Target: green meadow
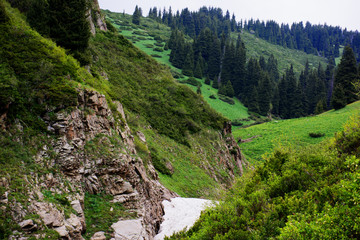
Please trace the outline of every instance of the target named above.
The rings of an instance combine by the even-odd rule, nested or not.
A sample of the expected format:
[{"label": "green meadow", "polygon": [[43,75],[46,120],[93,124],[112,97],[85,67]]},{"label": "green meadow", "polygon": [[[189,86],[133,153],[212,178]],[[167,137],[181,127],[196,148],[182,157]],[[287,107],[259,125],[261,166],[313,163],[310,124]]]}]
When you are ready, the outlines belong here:
[{"label": "green meadow", "polygon": [[[342,109],[336,111],[332,110],[316,116],[285,120],[277,120],[245,128],[236,129],[233,133],[236,140],[240,138],[243,140],[254,137],[250,142],[240,143],[240,148],[252,165],[262,160],[262,155],[269,153],[278,146],[291,146],[295,148],[307,146],[311,144],[316,144],[321,142],[326,139],[333,137],[335,133],[341,130],[343,126],[351,117],[360,114],[360,103],[359,101],[349,105]],[[325,135],[323,137],[315,138],[309,136],[309,133],[321,133]]]}]

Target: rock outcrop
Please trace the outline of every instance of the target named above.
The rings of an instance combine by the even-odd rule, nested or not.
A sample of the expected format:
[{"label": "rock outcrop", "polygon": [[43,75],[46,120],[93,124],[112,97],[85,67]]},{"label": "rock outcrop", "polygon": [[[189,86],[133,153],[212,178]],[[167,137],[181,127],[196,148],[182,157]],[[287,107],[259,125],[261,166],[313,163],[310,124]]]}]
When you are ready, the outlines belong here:
[{"label": "rock outcrop", "polygon": [[[243,168],[247,166],[249,164],[248,163],[245,158],[242,154],[240,149],[237,143],[232,134],[232,127],[231,122],[226,122],[224,125],[223,131],[223,135],[225,139],[227,151],[232,155],[236,164],[240,171],[241,175],[243,174]],[[233,166],[229,166],[230,169],[233,169]],[[226,161],[229,163],[230,163],[230,161]]]},{"label": "rock outcrop", "polygon": [[98,0],[92,0],[92,5],[88,12],[90,25],[91,32],[94,36],[96,33],[96,27],[98,28],[102,31],[107,31],[107,26],[105,22],[105,19],[101,13],[99,5]]},{"label": "rock outcrop", "polygon": [[[105,97],[97,92],[89,90],[80,90],[78,96],[78,106],[52,114],[45,115],[44,120],[48,126],[48,130],[54,133],[57,138],[44,145],[43,149],[36,157],[36,163],[51,168],[60,168],[59,174],[48,173],[31,183],[29,205],[26,210],[20,205],[12,204],[19,210],[14,212],[23,231],[31,231],[38,228],[42,224],[57,231],[62,239],[83,239],[82,235],[86,230],[84,207],[85,192],[92,194],[104,194],[114,196],[112,201],[122,204],[136,214],[136,220],[118,219],[120,226],[125,220],[133,225],[130,235],[134,235],[137,228],[139,235],[136,239],[152,239],[158,231],[164,213],[161,201],[177,195],[164,188],[158,181],[158,176],[152,166],[145,167],[142,159],[137,156],[133,137],[125,120],[125,116],[122,106],[119,102],[113,103],[116,108],[111,111]],[[57,204],[49,202],[44,195],[44,189],[49,196],[58,195],[67,197],[61,201],[69,202],[73,212],[67,215]],[[29,214],[37,214],[41,221],[39,225],[32,219],[22,219]],[[115,222],[113,235],[114,239],[122,239],[116,226]],[[102,239],[102,234],[97,232],[92,239]],[[56,156],[49,157],[49,148]],[[6,201],[6,195],[2,201]],[[136,222],[136,226],[132,221]]]}]

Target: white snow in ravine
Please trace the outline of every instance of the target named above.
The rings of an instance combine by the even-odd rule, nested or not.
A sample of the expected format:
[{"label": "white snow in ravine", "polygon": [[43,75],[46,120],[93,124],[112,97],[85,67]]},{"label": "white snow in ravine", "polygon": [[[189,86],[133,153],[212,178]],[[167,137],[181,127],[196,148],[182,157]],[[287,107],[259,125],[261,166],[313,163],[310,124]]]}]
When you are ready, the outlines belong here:
[{"label": "white snow in ravine", "polygon": [[174,233],[181,231],[185,228],[189,229],[196,221],[200,216],[201,212],[208,207],[215,205],[214,201],[202,199],[192,198],[184,198],[178,197],[176,198],[172,198],[171,201],[164,200],[163,203],[165,212],[164,219],[160,227],[159,233],[155,236],[154,240],[163,240],[165,236],[170,236]]}]

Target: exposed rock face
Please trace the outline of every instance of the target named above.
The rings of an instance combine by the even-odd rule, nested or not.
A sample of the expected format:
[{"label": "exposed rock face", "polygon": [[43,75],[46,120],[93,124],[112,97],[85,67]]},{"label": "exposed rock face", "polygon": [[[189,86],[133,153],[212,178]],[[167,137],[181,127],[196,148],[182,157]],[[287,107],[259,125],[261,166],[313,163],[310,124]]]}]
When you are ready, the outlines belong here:
[{"label": "exposed rock face", "polygon": [[100,6],[99,8],[98,0],[92,0],[92,7],[93,8],[89,9],[89,19],[91,31],[91,32],[94,36],[96,33],[96,27],[97,27],[102,31],[107,31],[107,26],[105,22],[105,18],[101,15]]},{"label": "exposed rock face", "polygon": [[[231,154],[233,155],[235,161],[238,168],[239,168],[242,176],[243,173],[243,168],[247,166],[248,164],[245,158],[242,154],[240,149],[232,134],[231,126],[232,128],[231,122],[227,122],[224,124],[223,135],[223,137],[224,135],[227,146],[227,151]],[[229,168],[234,168],[231,166],[229,166]],[[230,163],[228,160],[227,163]]]},{"label": "exposed rock face", "polygon": [[[163,187],[158,181],[158,176],[152,165],[145,169],[143,162],[136,154],[134,139],[126,122],[122,106],[119,102],[114,103],[117,109],[116,111],[111,111],[104,96],[94,91],[86,90],[80,90],[78,96],[78,105],[74,108],[56,113],[54,117],[46,115],[44,119],[48,126],[48,130],[54,132],[58,137],[54,142],[48,143],[36,157],[36,163],[49,167],[60,166],[61,175],[46,174],[32,185],[32,190],[29,194],[31,197],[29,207],[25,210],[13,203],[14,207],[19,209],[13,212],[24,231],[30,231],[39,227],[31,220],[24,220],[25,214],[34,213],[38,215],[44,225],[57,231],[63,239],[83,239],[82,235],[86,230],[85,216],[83,207],[85,191],[92,194],[102,193],[114,196],[113,202],[119,202],[136,213],[138,218],[136,223],[139,227],[143,239],[152,239],[157,232],[162,220],[163,210],[162,201],[176,195]],[[57,208],[55,204],[45,201],[40,189],[47,189],[53,193],[66,194],[68,203],[77,214],[65,215],[63,210]],[[93,146],[98,150],[105,146],[108,154],[100,154],[96,151],[90,153],[86,147],[91,141],[96,142]],[[47,149],[50,144],[56,154],[56,158],[50,158]],[[116,145],[110,141],[111,136],[119,140]],[[102,239],[101,232],[92,238],[95,239]],[[117,235],[115,227],[113,235],[116,239],[121,239]],[[2,201],[6,202],[6,196],[2,196]],[[1,185],[6,185],[6,181],[1,181]]]}]

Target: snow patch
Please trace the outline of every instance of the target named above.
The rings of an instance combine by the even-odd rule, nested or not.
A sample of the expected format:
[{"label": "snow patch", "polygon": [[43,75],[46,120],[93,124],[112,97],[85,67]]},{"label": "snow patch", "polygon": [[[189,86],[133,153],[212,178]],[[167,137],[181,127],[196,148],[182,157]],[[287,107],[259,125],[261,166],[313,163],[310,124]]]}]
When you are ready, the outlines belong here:
[{"label": "snow patch", "polygon": [[185,228],[189,229],[196,221],[200,216],[201,212],[205,209],[210,206],[214,206],[214,201],[202,199],[190,198],[182,198],[178,197],[176,198],[172,198],[171,201],[164,200],[163,202],[165,213],[164,217],[163,215],[164,220],[161,225],[159,233],[155,236],[154,240],[163,240],[166,236],[170,236],[174,233],[181,231]]}]

